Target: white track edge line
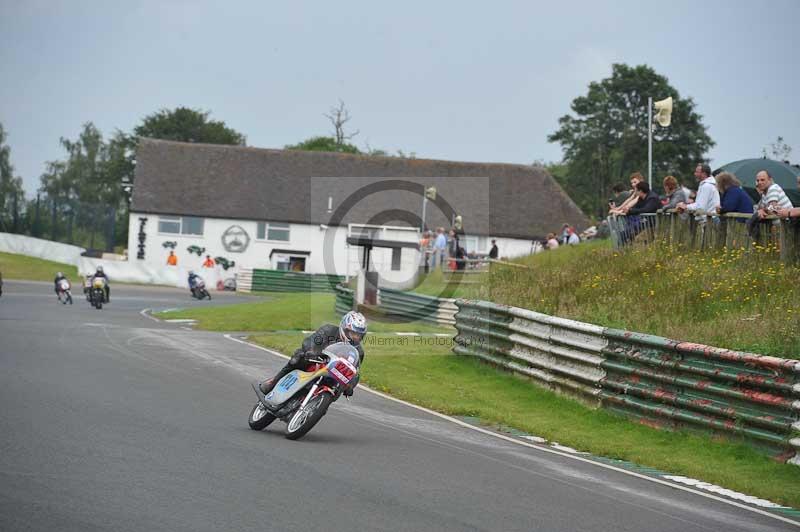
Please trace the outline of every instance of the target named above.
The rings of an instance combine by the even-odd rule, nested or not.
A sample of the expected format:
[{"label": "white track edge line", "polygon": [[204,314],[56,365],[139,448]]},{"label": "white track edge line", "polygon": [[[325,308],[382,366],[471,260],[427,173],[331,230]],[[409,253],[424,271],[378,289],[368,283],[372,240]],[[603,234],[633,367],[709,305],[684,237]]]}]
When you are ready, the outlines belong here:
[{"label": "white track edge line", "polygon": [[[685,486],[618,467],[538,445],[529,443],[472,425],[447,415],[419,406],[372,389],[362,383],[359,387],[373,394],[388,400],[407,406],[466,428],[522,446],[579,461],[669,487],[678,490],[694,494],[755,513],[800,527],[800,522],[769,512],[701,491],[689,488]],[[232,336],[224,333],[224,337],[234,341],[269,353],[289,360],[290,357],[275,351]]]},{"label": "white track edge line", "polygon": [[158,322],[162,321],[161,320],[150,315],[149,312],[153,309],[146,308],[141,310],[139,314],[151,320]]}]

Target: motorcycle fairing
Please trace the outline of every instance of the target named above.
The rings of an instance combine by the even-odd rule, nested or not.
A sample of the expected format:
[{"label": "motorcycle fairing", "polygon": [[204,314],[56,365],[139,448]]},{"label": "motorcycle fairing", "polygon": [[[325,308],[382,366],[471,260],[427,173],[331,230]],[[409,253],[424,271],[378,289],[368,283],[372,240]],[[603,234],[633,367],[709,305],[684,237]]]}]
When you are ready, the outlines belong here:
[{"label": "motorcycle fairing", "polygon": [[324,368],[314,372],[307,372],[299,370],[294,370],[283,377],[275,386],[272,391],[266,395],[265,400],[268,405],[274,408],[277,408],[287,401],[312,380],[323,374],[328,372]]}]

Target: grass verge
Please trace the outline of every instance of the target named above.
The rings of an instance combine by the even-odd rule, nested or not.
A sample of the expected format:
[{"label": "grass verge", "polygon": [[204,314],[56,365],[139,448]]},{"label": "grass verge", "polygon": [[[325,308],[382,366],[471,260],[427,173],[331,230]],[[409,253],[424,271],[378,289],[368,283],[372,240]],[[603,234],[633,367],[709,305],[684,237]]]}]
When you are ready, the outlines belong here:
[{"label": "grass verge", "polygon": [[32,257],[23,255],[0,252],[0,272],[4,280],[9,279],[44,281],[53,281],[57,272],[60,271],[66,275],[73,283],[79,282],[77,268],[74,266]]},{"label": "grass verge", "polygon": [[[195,319],[201,329],[219,331],[247,331],[314,330],[324,323],[339,323],[340,317],[334,312],[334,295],[329,293],[268,293],[263,301],[218,307],[195,308],[184,310],[158,313],[156,316],[163,319]],[[445,328],[421,322],[388,322],[371,319],[369,323],[369,331],[374,332],[416,332],[420,333],[437,332],[452,332],[453,328]]]},{"label": "grass verge", "polygon": [[[452,354],[449,346],[440,341],[422,337],[399,337],[371,333],[365,346],[366,356],[361,380],[371,387],[408,401],[449,415],[478,417],[483,424],[509,426],[592,454],[624,460],[699,479],[789,506],[800,507],[800,467],[777,463],[747,446],[686,433],[663,432],[631,422],[605,411],[591,409],[502,371],[495,371],[477,360]],[[252,337],[253,342],[290,354],[302,341],[303,335],[298,333],[272,333]]]},{"label": "grass verge", "polygon": [[[453,296],[486,300],[595,324],[732,349],[787,358],[800,358],[800,267],[780,262],[776,248],[758,248],[750,253],[740,249],[693,251],[660,244],[634,247],[623,252],[611,248],[608,241],[598,241],[564,247],[516,260],[529,269],[494,265],[488,274],[464,278],[471,282],[449,287]],[[434,296],[445,290],[446,279],[438,273],[428,276],[415,290]]]}]

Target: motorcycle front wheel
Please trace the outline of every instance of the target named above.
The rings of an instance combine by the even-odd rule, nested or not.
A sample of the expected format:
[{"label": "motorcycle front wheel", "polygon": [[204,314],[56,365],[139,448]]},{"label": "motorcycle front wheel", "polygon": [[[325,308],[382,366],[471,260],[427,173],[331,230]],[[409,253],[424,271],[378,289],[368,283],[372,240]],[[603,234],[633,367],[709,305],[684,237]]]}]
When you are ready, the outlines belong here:
[{"label": "motorcycle front wheel", "polygon": [[315,397],[311,398],[304,408],[298,410],[291,418],[286,428],[285,437],[291,440],[296,440],[302,437],[315,426],[318,421],[324,416],[333,400],[333,397],[328,393],[321,393]]},{"label": "motorcycle front wheel", "polygon": [[261,402],[257,402],[252,409],[249,416],[248,423],[251,429],[259,431],[264,429],[276,419],[263,405]]}]

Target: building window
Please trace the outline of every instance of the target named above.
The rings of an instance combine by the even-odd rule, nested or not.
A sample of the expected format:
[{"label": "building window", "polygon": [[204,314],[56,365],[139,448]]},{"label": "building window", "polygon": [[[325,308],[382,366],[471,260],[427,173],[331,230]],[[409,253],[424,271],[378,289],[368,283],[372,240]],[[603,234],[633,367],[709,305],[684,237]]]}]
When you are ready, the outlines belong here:
[{"label": "building window", "polygon": [[392,248],[392,258],[391,267],[392,271],[397,271],[401,270],[401,260],[402,248]]},{"label": "building window", "polygon": [[187,235],[203,235],[204,222],[204,218],[190,217],[182,217],[182,226],[181,233]]},{"label": "building window", "polygon": [[160,217],[159,222],[158,229],[159,233],[179,234],[181,227],[181,219],[177,217]]},{"label": "building window", "polygon": [[290,241],[290,224],[286,223],[270,222],[259,222],[257,225],[257,240],[282,241]]},{"label": "building window", "polygon": [[159,217],[158,233],[173,234],[194,235],[203,236],[204,219],[196,217]]},{"label": "building window", "polygon": [[276,256],[275,261],[275,269],[281,271],[287,271],[304,272],[306,265],[306,257],[284,256]]}]

